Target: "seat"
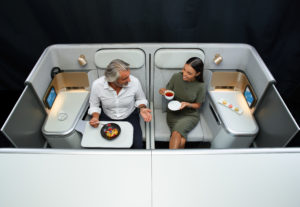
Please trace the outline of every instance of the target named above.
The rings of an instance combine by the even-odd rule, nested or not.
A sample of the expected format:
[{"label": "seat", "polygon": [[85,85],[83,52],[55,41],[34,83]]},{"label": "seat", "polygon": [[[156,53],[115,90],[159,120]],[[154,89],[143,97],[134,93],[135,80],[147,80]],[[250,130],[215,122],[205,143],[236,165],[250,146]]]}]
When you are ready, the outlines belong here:
[{"label": "seat", "polygon": [[[204,54],[202,50],[198,49],[160,49],[155,53],[154,60],[154,69],[152,72],[153,106],[154,116],[153,121],[151,125],[152,132],[151,137],[155,141],[161,141],[168,142],[170,138],[170,131],[166,121],[166,103],[165,98],[158,93],[160,88],[165,88],[167,83],[170,79],[174,73],[180,72],[182,68],[187,60],[192,57],[197,57],[201,58],[204,63]],[[188,134],[187,141],[192,142],[205,141],[204,135],[205,131],[203,128],[201,123],[204,122],[203,117],[200,117],[200,121],[192,131]]]},{"label": "seat", "polygon": [[[166,112],[164,112],[160,109],[154,109],[155,124],[154,129],[155,127],[155,140],[158,141],[169,141],[170,136],[170,132],[166,121]],[[202,127],[200,123],[202,122],[200,121],[199,121],[195,128],[191,131],[188,135],[187,141],[192,142],[200,141],[204,141],[203,139],[204,135]]]},{"label": "seat", "polygon": [[[105,70],[107,66],[112,60],[116,59],[120,59],[130,64],[131,74],[137,78],[138,78],[142,86],[144,92],[148,101],[149,101],[149,94],[148,79],[149,81],[148,75],[149,73],[146,67],[146,60],[145,53],[140,49],[99,49],[95,54],[95,65],[97,66],[98,70],[99,77],[103,75]],[[150,140],[149,124],[145,123],[141,117],[140,121],[142,132],[143,139],[146,143],[146,148],[149,149],[150,145],[149,139]]]}]

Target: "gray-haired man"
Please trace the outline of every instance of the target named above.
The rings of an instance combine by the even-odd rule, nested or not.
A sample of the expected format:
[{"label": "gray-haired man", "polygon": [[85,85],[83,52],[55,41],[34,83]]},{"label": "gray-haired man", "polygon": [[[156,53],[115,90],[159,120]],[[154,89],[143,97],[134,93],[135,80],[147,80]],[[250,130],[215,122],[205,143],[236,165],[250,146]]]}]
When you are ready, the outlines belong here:
[{"label": "gray-haired man", "polygon": [[93,82],[90,99],[90,105],[89,114],[93,116],[89,124],[94,127],[98,127],[99,123],[99,119],[103,121],[112,121],[110,120],[126,121],[130,122],[134,128],[134,133],[133,148],[143,148],[142,139],[142,134],[139,121],[139,112],[146,123],[152,120],[151,110],[146,107],[148,103],[146,99],[139,80],[130,74],[129,64],[121,60],[115,59],[109,64],[105,72],[105,76],[103,76]]}]

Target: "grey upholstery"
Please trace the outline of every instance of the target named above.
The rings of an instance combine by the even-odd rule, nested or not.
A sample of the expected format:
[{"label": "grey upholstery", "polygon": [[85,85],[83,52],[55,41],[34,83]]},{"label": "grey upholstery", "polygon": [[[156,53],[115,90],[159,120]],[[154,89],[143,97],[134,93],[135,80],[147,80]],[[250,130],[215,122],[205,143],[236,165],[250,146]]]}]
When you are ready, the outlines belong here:
[{"label": "grey upholstery", "polygon": [[[162,112],[162,110],[160,109],[156,109],[154,110],[155,126],[155,140],[158,141],[169,141],[170,135],[170,131],[167,124],[166,119],[166,112]],[[203,141],[204,137],[203,130],[201,125],[201,121],[199,121],[199,122],[195,128],[190,132],[188,136],[187,141],[193,142],[194,141]]]},{"label": "grey upholstery", "polygon": [[[154,82],[153,85],[153,89],[154,115],[154,120],[153,118],[154,126],[154,137],[155,141],[169,141],[170,137],[170,131],[168,126],[166,122],[166,104],[163,97],[158,92],[160,88],[165,88],[167,83],[170,79],[174,73],[180,72],[187,59],[194,56],[200,57],[204,61],[204,56],[203,52],[199,49],[161,49],[156,52],[154,59],[154,71],[153,78]],[[204,135],[203,130],[201,124],[201,119],[194,129],[188,134],[187,141],[193,142],[198,141],[204,141]]]}]

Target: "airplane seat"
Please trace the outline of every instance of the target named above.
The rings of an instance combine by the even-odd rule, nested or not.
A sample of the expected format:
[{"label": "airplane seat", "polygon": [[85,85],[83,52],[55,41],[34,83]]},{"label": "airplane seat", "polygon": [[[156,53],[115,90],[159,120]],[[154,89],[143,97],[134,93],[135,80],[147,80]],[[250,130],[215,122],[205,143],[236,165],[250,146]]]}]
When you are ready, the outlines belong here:
[{"label": "airplane seat", "polygon": [[[116,59],[120,59],[130,64],[129,66],[130,68],[131,75],[132,75],[139,79],[146,97],[149,102],[149,91],[148,93],[149,88],[147,87],[148,79],[148,73],[146,67],[146,59],[145,54],[142,50],[138,49],[133,49],[129,48],[131,49],[101,49],[96,52],[94,57],[95,59],[95,65],[97,66],[98,70],[99,77],[103,76],[106,68],[109,63],[113,60]],[[143,137],[143,141],[144,141],[148,142],[146,126],[145,122],[140,117],[140,121]]]},{"label": "airplane seat", "polygon": [[[180,72],[184,65],[187,60],[192,57],[197,57],[201,58],[204,63],[204,54],[202,50],[198,49],[159,49],[155,54],[154,61],[153,88],[153,97],[154,113],[154,117],[152,127],[154,124],[154,140],[159,141],[168,142],[170,138],[170,131],[166,121],[166,114],[167,102],[164,97],[159,94],[158,92],[160,88],[165,88],[167,83],[170,79],[174,73]],[[188,134],[187,140],[188,142],[209,141],[205,139],[205,132],[206,126],[203,130],[202,123],[204,120],[200,113],[200,120],[194,129]],[[204,72],[204,79],[209,76],[205,70]],[[208,85],[208,83],[205,84]]]}]

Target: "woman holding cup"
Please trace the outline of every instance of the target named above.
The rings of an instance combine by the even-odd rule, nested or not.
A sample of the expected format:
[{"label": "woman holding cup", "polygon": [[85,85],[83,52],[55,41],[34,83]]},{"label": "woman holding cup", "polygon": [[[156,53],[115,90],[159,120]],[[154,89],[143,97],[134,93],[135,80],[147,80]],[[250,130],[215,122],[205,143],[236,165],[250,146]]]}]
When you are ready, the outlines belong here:
[{"label": "woman holding cup", "polygon": [[[201,103],[204,102],[205,98],[206,91],[205,86],[203,79],[203,63],[201,59],[197,57],[191,57],[186,63],[183,68],[181,72],[174,74],[170,80],[165,88],[161,88],[159,91],[160,94],[165,96],[169,100],[174,99],[181,102],[180,111],[172,111],[168,109],[167,114],[167,122],[169,127],[171,131],[171,136],[169,146],[170,149],[184,148],[187,136],[188,133],[196,126],[199,121],[200,117],[198,109],[201,107]],[[173,98],[170,94],[173,92]],[[172,97],[171,99],[167,97]]]}]

